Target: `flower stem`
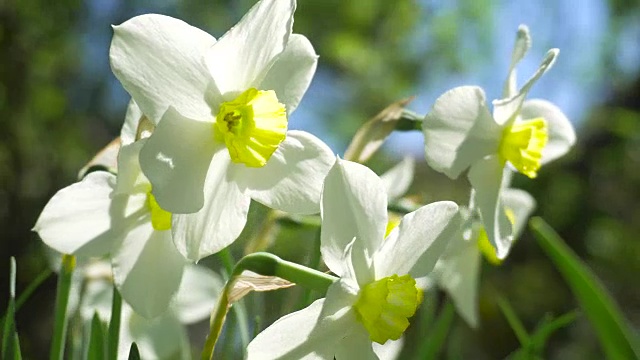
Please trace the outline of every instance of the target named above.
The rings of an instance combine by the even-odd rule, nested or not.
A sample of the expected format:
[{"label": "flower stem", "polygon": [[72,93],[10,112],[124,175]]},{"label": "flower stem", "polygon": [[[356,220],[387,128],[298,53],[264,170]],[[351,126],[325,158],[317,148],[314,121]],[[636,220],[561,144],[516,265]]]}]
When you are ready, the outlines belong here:
[{"label": "flower stem", "polygon": [[65,254],[62,258],[62,264],[58,280],[56,298],[54,331],[50,355],[50,360],[59,360],[63,359],[66,339],[67,325],[68,324],[66,316],[67,308],[70,292],[72,274],[76,265],[76,260],[74,256]]},{"label": "flower stem", "polygon": [[112,305],[111,317],[108,330],[108,359],[117,359],[118,352],[119,334],[121,320],[122,304],[122,298],[114,284],[113,288]]},{"label": "flower stem", "polygon": [[231,304],[229,297],[229,293],[233,289],[236,278],[241,275],[243,271],[248,270],[266,276],[275,276],[289,281],[324,294],[328,289],[338,278],[324,273],[295,263],[283,260],[273,254],[262,252],[258,252],[243,257],[236,265],[218,301],[215,311],[212,315],[210,325],[210,332],[206,339],[201,358],[204,360],[212,359],[215,346],[223,326],[226,315]]}]

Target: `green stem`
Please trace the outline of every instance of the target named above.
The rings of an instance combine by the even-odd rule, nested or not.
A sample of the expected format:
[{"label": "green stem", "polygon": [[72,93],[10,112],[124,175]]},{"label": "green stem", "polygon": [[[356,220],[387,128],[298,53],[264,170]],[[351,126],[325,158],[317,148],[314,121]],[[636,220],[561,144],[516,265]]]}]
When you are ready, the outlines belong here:
[{"label": "green stem", "polygon": [[[240,338],[243,351],[247,346],[250,340],[249,336],[248,319],[246,310],[243,303],[239,303],[238,306],[233,307],[234,312],[236,321],[240,332]],[[234,269],[234,265],[235,261],[231,253],[228,248],[225,248],[218,253],[221,260],[225,269],[227,276],[231,279]]]},{"label": "green stem", "polygon": [[228,295],[233,288],[235,280],[245,270],[251,271],[266,276],[275,276],[289,281],[324,294],[328,289],[338,278],[310,268],[291,262],[283,260],[276,256],[270,253],[258,252],[243,257],[236,265],[229,280],[227,281],[211,319],[210,328],[210,332],[206,339],[201,358],[204,360],[212,359],[215,346],[223,326],[228,309],[231,305]]},{"label": "green stem", "polygon": [[111,317],[109,325],[108,334],[108,359],[117,359],[118,351],[119,335],[121,319],[122,305],[122,299],[120,294],[115,285],[113,287],[112,306]]},{"label": "green stem", "polygon": [[66,254],[62,256],[62,262],[58,281],[56,297],[55,314],[54,331],[50,355],[50,360],[59,360],[63,359],[66,339],[67,325],[68,324],[66,316],[67,309],[70,292],[72,275],[76,265],[75,256]]}]

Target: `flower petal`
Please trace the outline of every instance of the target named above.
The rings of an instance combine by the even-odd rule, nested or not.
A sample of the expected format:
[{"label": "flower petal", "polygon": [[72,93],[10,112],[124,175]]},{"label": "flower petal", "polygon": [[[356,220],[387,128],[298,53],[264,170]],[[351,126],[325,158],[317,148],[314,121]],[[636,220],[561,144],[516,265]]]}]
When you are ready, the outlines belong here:
[{"label": "flower petal", "polygon": [[404,158],[404,159],[381,175],[380,176],[387,192],[388,200],[390,202],[403,196],[408,190],[413,180],[415,168],[415,161],[412,157],[408,156]]},{"label": "flower petal", "polygon": [[206,53],[206,62],[211,75],[221,94],[225,95],[225,100],[229,101],[239,93],[251,87],[257,87],[263,80],[279,54],[283,52],[288,43],[293,23],[293,16],[296,6],[295,0],[262,0],[252,7],[246,15],[239,22],[220,38],[218,42]]},{"label": "flower petal", "polygon": [[297,107],[308,87],[316,70],[318,57],[313,47],[309,41],[305,36],[298,34],[292,34],[289,38],[289,42],[284,50],[279,56],[262,81],[258,88],[264,90],[274,90],[280,102],[286,105],[287,113],[291,114]]},{"label": "flower petal", "polygon": [[496,152],[502,135],[502,130],[494,121],[487,107],[484,92],[481,88],[473,86],[462,86],[448,91],[437,99],[432,109],[423,120],[423,132],[425,139],[425,153],[428,164],[434,169],[445,174],[453,179],[457,178],[460,174],[473,163],[485,156]]},{"label": "flower petal", "polygon": [[457,205],[449,201],[441,201],[424,206],[419,209],[404,216],[401,222],[388,238],[383,242],[382,246],[375,255],[374,260],[376,279],[387,277],[395,274],[399,275],[410,274],[414,278],[425,276],[431,271],[454,235],[458,234],[461,223]]},{"label": "flower petal", "polygon": [[205,32],[189,25],[183,21],[166,16],[154,14],[148,14],[135,17],[114,28],[114,35],[110,49],[110,59],[113,72],[138,105],[144,114],[157,124],[167,109],[172,106],[185,117],[201,120],[214,118],[207,102],[215,103],[215,98],[219,96],[212,83],[203,60],[206,50],[215,44],[215,39]]},{"label": "flower petal", "polygon": [[131,99],[128,105],[123,126],[121,129],[120,138],[123,145],[127,145],[133,143],[136,139],[137,130],[140,119],[144,116],[138,105],[137,105],[133,99]]},{"label": "flower petal", "polygon": [[116,185],[115,194],[125,194],[129,195],[134,194],[145,194],[151,190],[151,185],[148,180],[141,171],[139,160],[139,154],[147,139],[144,139],[139,141],[122,146],[118,155],[118,173]]},{"label": "flower petal", "polygon": [[389,340],[383,345],[373,342],[373,349],[378,358],[382,360],[392,360],[399,359],[400,354],[402,351],[404,344],[404,337],[399,338],[401,339],[395,340]]},{"label": "flower petal", "polygon": [[534,210],[536,205],[536,201],[528,192],[519,189],[507,188],[502,191],[502,202],[505,208],[506,209],[512,211],[514,216],[513,233],[514,240],[519,238],[526,225],[531,214]]},{"label": "flower petal", "polygon": [[121,246],[112,256],[112,263],[115,283],[125,301],[130,304],[136,313],[146,318],[153,318],[166,310],[179,287],[186,261],[176,249],[172,241],[170,231],[154,231],[149,220],[139,226],[133,228],[126,236]]},{"label": "flower petal", "polygon": [[531,39],[528,27],[525,25],[521,24],[518,28],[510,65],[509,68],[509,73],[505,84],[504,93],[506,97],[511,97],[517,94],[517,80],[515,67],[524,57],[530,48],[531,46]]},{"label": "flower petal", "polygon": [[173,213],[193,213],[202,208],[204,200],[203,189],[208,168],[214,153],[218,146],[214,139],[214,128],[212,123],[192,120],[181,115],[174,108],[169,108],[153,133],[147,140],[140,152],[140,166],[152,185],[155,198],[163,209]]},{"label": "flower petal", "polygon": [[238,177],[237,173],[244,165],[232,164],[227,151],[223,150],[216,153],[211,161],[204,185],[204,205],[198,212],[190,214],[173,214],[172,221],[173,240],[178,250],[187,258],[193,261],[197,261],[221,250],[233,242],[240,234],[246,223],[250,201],[250,197],[242,191],[233,179]]},{"label": "flower petal", "polygon": [[518,114],[519,114],[525,98],[532,86],[552,67],[559,52],[559,49],[552,49],[548,51],[536,72],[534,74],[525,84],[516,95],[512,97],[493,101],[494,110],[493,115],[496,122],[500,125],[504,125],[516,120]]},{"label": "flower petal", "polygon": [[319,299],[306,308],[282,317],[259,334],[252,340],[247,349],[247,359],[291,359],[321,359],[332,360],[336,351],[335,344],[342,338],[350,334],[353,329],[360,326],[351,307],[354,301],[354,292],[340,279],[329,288],[326,299]]},{"label": "flower petal", "polygon": [[456,238],[452,239],[453,248],[449,248],[446,253],[438,262],[434,270],[434,275],[440,287],[447,292],[454,302],[457,311],[468,324],[473,327],[477,327],[478,323],[478,282],[480,271],[480,252],[478,248],[476,239],[478,234],[472,236],[472,241],[467,241],[463,237],[461,232]]},{"label": "flower petal", "polygon": [[217,302],[218,294],[220,294],[224,286],[224,282],[218,274],[211,270],[203,266],[189,264],[185,268],[176,297],[174,308],[182,324],[191,324],[200,321],[209,317]]},{"label": "flower petal", "polygon": [[506,215],[500,198],[503,187],[503,166],[500,160],[495,155],[484,159],[472,166],[468,174],[469,180],[475,192],[475,202],[478,208],[489,240],[496,250],[497,258],[504,259],[508,253],[513,239],[512,228],[511,224]]},{"label": "flower petal", "polygon": [[133,312],[129,306],[123,303],[122,316],[122,322],[118,352],[118,359],[128,359],[131,345],[134,341],[138,348],[141,359],[181,359],[190,358],[190,352],[188,335],[186,329],[173,312],[168,311],[153,319],[147,319],[140,316]]},{"label": "flower petal", "polygon": [[289,359],[303,359],[307,360],[316,359],[330,360],[334,358],[332,344],[341,337],[337,327],[334,332],[331,337],[327,332],[320,336],[315,336],[314,331],[319,320],[318,318],[322,309],[325,299],[319,299],[306,308],[282,317],[255,337],[247,347],[247,359],[278,359],[282,360]]},{"label": "flower petal", "polygon": [[541,117],[547,121],[548,127],[548,141],[542,153],[542,164],[548,163],[566,154],[576,141],[576,136],[575,131],[571,123],[558,107],[550,102],[539,99],[525,101],[521,110],[521,115],[523,119],[531,119]]},{"label": "flower petal", "polygon": [[123,209],[126,203],[126,197],[119,196],[112,199],[111,194],[115,187],[116,176],[107,172],[97,171],[88,174],[82,181],[71,185],[57,192],[44,208],[33,229],[39,234],[45,244],[59,252],[84,256],[102,256],[109,252],[122,236],[122,231],[127,225],[113,216],[116,209]]},{"label": "flower petal", "polygon": [[323,182],[325,178],[335,161],[334,153],[320,140],[307,132],[299,131],[289,131],[286,138],[280,145],[264,167],[259,168],[241,167],[236,178],[241,187],[247,189],[247,193],[255,200],[271,208],[297,214],[312,214],[320,212],[320,198]]},{"label": "flower petal", "polygon": [[335,351],[335,360],[348,360],[352,359],[367,360],[378,360],[378,357],[376,353],[373,349],[372,342],[367,331],[364,327],[360,326],[354,329],[349,335],[343,337],[334,345]]},{"label": "flower petal", "polygon": [[354,255],[351,259],[359,259],[364,255],[363,261],[354,261],[353,267],[360,283],[367,282],[363,275],[370,272],[370,262],[373,255],[379,246],[384,236],[387,223],[387,198],[383,184],[379,177],[368,168],[359,164],[337,158],[334,165],[329,172],[325,180],[322,196],[322,204],[321,253],[326,265],[339,276],[343,275],[341,270],[345,266],[341,263],[348,244],[356,237],[352,251]]}]

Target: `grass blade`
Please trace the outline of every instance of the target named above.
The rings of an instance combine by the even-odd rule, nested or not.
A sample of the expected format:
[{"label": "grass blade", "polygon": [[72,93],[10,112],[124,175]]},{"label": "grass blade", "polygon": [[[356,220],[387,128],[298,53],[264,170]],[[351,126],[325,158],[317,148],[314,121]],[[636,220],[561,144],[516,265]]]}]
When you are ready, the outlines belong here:
[{"label": "grass blade", "polygon": [[638,347],[638,340],[622,315],[620,309],[596,276],[592,272],[580,259],[563,241],[555,231],[541,218],[533,218],[529,223],[539,244],[554,263],[561,274],[570,287],[580,305],[596,332],[607,358],[614,359],[640,359],[640,351]]},{"label": "grass blade", "polygon": [[106,359],[105,336],[105,330],[102,322],[99,317],[97,313],[95,313],[92,320],[91,325],[91,330],[89,343],[88,350],[88,354],[87,358],[93,360],[101,360]]},{"label": "grass blade", "polygon": [[15,295],[16,273],[16,262],[14,257],[10,257],[10,296],[5,321],[3,325],[2,348],[2,359],[21,359],[21,355],[19,341],[15,323]]},{"label": "grass blade", "polygon": [[68,321],[67,316],[67,309],[70,292],[72,274],[76,264],[75,256],[66,254],[62,256],[62,263],[59,275],[56,296],[55,314],[54,331],[50,354],[50,360],[62,360],[64,357],[64,353],[66,338]]}]

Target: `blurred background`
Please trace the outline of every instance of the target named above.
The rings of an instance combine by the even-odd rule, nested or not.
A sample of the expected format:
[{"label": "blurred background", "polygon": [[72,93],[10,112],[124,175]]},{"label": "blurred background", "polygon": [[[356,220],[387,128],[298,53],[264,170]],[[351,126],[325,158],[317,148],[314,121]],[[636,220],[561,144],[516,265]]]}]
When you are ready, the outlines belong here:
[{"label": "blurred background", "polygon": [[[564,159],[543,168],[536,180],[517,177],[514,186],[529,190],[539,202],[536,213],[549,222],[600,277],[636,330],[640,327],[640,127],[640,2],[633,0],[536,0],[516,1],[464,0],[451,1],[419,0],[371,1],[339,0],[300,0],[293,30],[308,36],[320,56],[318,71],[303,102],[290,119],[290,128],[310,131],[328,143],[340,155],[359,126],[392,102],[415,95],[409,108],[424,115],[438,96],[453,86],[475,84],[484,88],[489,99],[498,98],[508,69],[515,33],[520,23],[529,25],[534,44],[518,70],[520,84],[532,74],[548,48],[561,48],[560,56],[553,69],[535,85],[530,97],[549,99],[563,109],[578,131],[578,144]],[[56,191],[76,181],[78,170],[99,150],[119,134],[129,97],[111,72],[107,55],[114,25],[137,15],[154,12],[177,17],[218,37],[239,20],[255,1],[149,0],[0,0],[0,294],[0,308],[7,308],[9,256],[18,257],[18,293],[49,265],[41,242],[31,229],[46,202]],[[507,298],[529,330],[548,313],[558,315],[578,307],[565,283],[528,232],[524,234],[505,263],[497,268],[484,263],[481,284],[481,329],[472,330],[460,319],[455,320],[442,358],[503,359],[520,345],[496,304],[497,293]],[[418,159],[416,179],[410,192],[422,202],[450,199],[466,204],[469,188],[464,176],[454,183],[425,166],[421,133],[393,134],[383,149],[368,165],[381,173],[408,153]],[[52,275],[16,315],[25,358],[45,358],[51,335],[55,279]],[[553,335],[544,354],[547,359],[600,359],[603,355],[588,321],[581,315],[573,324]],[[284,230],[269,249],[289,260],[299,260],[313,244],[314,232],[291,239]],[[278,300],[300,292],[294,289],[254,297],[271,305],[261,321],[263,327],[285,313]],[[263,209],[253,205],[249,226],[258,227]],[[231,250],[239,258],[244,248],[241,242]],[[220,266],[214,257],[204,262],[215,268]],[[195,334],[198,347],[202,334]]]}]

